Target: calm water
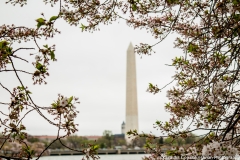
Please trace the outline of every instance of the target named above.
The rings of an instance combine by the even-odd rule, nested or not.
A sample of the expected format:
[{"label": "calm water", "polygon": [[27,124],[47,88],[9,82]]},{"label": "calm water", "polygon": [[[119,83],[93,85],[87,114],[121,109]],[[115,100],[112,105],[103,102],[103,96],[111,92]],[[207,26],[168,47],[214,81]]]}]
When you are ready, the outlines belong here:
[{"label": "calm water", "polygon": [[[146,154],[127,154],[125,155],[100,155],[100,160],[142,160],[142,157],[146,156]],[[76,155],[77,156],[72,155],[74,156],[51,156],[41,157],[40,160],[82,160],[82,157],[84,156],[80,156]]]}]

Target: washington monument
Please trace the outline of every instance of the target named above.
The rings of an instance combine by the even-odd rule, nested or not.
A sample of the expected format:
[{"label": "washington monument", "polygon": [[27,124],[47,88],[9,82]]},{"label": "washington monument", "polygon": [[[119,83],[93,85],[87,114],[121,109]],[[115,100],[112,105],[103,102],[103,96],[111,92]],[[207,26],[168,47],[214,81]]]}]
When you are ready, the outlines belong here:
[{"label": "washington monument", "polygon": [[138,113],[137,94],[136,75],[136,66],[134,49],[132,43],[130,43],[127,50],[127,64],[126,86],[126,119],[125,136],[127,143],[131,143],[131,139],[128,138],[127,133],[128,131],[133,130],[137,130],[138,132]]}]

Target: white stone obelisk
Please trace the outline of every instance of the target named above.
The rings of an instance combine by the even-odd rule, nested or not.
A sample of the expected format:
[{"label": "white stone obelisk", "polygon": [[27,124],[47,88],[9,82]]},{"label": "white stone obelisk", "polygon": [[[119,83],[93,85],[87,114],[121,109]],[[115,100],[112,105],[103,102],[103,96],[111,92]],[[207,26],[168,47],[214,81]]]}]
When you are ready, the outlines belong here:
[{"label": "white stone obelisk", "polygon": [[128,138],[127,132],[131,130],[137,130],[138,132],[138,113],[137,94],[136,73],[136,65],[134,49],[134,48],[131,42],[127,50],[127,64],[126,87],[126,118],[125,135],[125,139],[126,139],[128,144],[132,143],[131,142],[131,139]]}]

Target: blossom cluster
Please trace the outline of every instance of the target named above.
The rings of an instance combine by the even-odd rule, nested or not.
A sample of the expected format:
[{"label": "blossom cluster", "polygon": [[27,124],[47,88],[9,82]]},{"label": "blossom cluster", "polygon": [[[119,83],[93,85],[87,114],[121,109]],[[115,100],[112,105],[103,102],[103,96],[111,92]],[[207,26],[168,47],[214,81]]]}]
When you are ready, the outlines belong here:
[{"label": "blossom cluster", "polygon": [[76,126],[78,125],[76,124],[75,124],[74,120],[79,112],[76,109],[75,103],[79,103],[78,98],[72,96],[68,98],[61,95],[59,95],[58,99],[56,102],[52,103],[51,107],[47,110],[50,114],[55,116],[54,120],[57,120],[58,122],[59,129],[62,129],[67,132],[67,135],[69,135],[76,132],[77,130]]},{"label": "blossom cluster", "polygon": [[227,143],[215,141],[212,141],[212,142],[208,144],[203,146],[202,152],[202,156],[211,157],[211,156],[214,157],[218,157],[225,156],[232,157],[236,156],[239,152],[238,153],[238,149]]}]

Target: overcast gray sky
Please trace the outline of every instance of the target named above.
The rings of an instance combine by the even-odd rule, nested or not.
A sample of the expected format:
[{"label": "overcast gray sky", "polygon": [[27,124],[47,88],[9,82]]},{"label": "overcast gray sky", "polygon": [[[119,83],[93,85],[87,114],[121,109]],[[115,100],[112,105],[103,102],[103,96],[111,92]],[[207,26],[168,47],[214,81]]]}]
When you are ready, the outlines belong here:
[{"label": "overcast gray sky", "polygon": [[[48,41],[39,41],[40,44],[56,44],[56,54],[57,62],[51,63],[49,72],[51,77],[46,78],[48,85],[32,86],[31,75],[20,74],[23,81],[33,93],[33,98],[36,103],[41,106],[49,106],[53,101],[57,99],[57,94],[60,93],[66,96],[74,96],[79,97],[81,104],[77,106],[80,113],[76,119],[79,125],[77,135],[102,135],[104,130],[110,130],[115,134],[121,133],[121,124],[125,119],[126,73],[126,55],[127,47],[131,41],[134,45],[141,43],[148,43],[152,44],[158,41],[144,30],[135,30],[127,26],[124,21],[107,26],[102,25],[100,31],[92,33],[84,32],[78,27],[71,27],[62,20],[57,20],[56,25],[61,32],[52,39]],[[155,134],[160,135],[159,131],[153,129],[153,125],[156,120],[167,120],[168,116],[164,109],[164,105],[167,101],[166,96],[166,90],[159,94],[153,95],[146,92],[149,82],[156,84],[160,87],[170,82],[175,69],[165,65],[171,63],[171,59],[182,52],[173,48],[173,42],[176,36],[170,35],[170,37],[153,49],[157,52],[150,56],[142,56],[136,55],[137,85],[139,117],[139,127],[140,131],[147,132],[151,131]],[[0,1],[0,19],[1,25],[6,24],[25,25],[31,27],[36,27],[35,19],[41,17],[40,13],[44,12],[47,19],[52,16],[57,14],[58,8],[53,8],[44,5],[42,1],[31,0],[23,8],[10,5],[5,5],[4,1]],[[27,128],[27,132],[34,135],[56,135],[57,131],[55,127],[51,126],[35,113],[32,113],[23,121]],[[1,74],[0,79],[1,83],[11,88],[20,85],[12,73]],[[9,94],[0,88],[0,102],[10,102]],[[30,70],[31,62],[26,65],[16,60],[16,66],[22,69]],[[34,57],[29,57],[29,53],[36,53],[37,51],[31,51],[19,52],[18,54],[27,58],[33,61]],[[31,47],[33,43],[21,43],[21,47]],[[20,45],[13,45],[16,47]]]}]

